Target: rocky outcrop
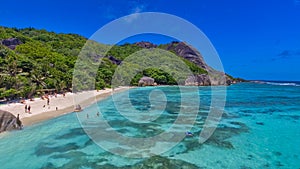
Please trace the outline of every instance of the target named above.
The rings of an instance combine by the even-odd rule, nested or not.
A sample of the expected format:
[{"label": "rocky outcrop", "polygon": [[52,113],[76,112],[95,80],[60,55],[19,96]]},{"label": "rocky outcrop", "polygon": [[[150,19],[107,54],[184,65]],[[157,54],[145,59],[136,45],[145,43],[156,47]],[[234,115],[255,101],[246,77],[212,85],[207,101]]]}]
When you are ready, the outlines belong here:
[{"label": "rocky outcrop", "polygon": [[83,110],[82,109],[80,105],[78,104],[77,104],[74,109],[75,112],[79,112]]},{"label": "rocky outcrop", "polygon": [[217,85],[230,85],[234,83],[233,79],[221,72],[215,70],[209,66],[207,65],[202,56],[197,49],[196,49],[184,42],[172,42],[167,48],[167,50],[173,51],[178,55],[194,63],[208,72],[208,74],[204,74],[196,75],[192,77],[188,77],[186,80],[186,85],[209,86],[212,85],[214,86]]},{"label": "rocky outcrop", "polygon": [[184,42],[172,42],[172,43],[168,45],[167,50],[173,51],[178,55],[194,63],[200,67],[206,70],[211,69],[205,62],[202,56],[199,52],[199,51],[194,48],[186,43]]},{"label": "rocky outcrop", "polygon": [[108,58],[113,64],[120,65],[122,61],[115,58],[116,57],[110,56]]},{"label": "rocky outcrop", "polygon": [[154,86],[155,84],[155,82],[153,78],[144,76],[144,77],[141,78],[138,83],[139,86]]},{"label": "rocky outcrop", "polygon": [[199,75],[191,76],[186,79],[185,81],[185,85],[192,86],[208,86],[225,85],[231,85],[233,82],[230,78],[225,75],[215,74],[201,74]]},{"label": "rocky outcrop", "polygon": [[[207,65],[199,51],[190,45],[184,42],[178,42],[174,41],[169,44],[165,45],[162,46],[163,49],[173,52],[177,55],[195,64],[201,68],[207,71],[207,74],[197,74],[193,76],[188,77],[185,81],[185,85],[207,86],[224,85],[230,85],[241,81],[237,80],[229,76],[222,72],[215,70],[208,65]],[[149,49],[150,48],[155,48],[158,46],[157,45],[147,42],[141,41],[143,42],[138,42],[134,44],[141,47]],[[140,80],[141,84],[144,82]]]},{"label": "rocky outcrop", "polygon": [[14,130],[18,129],[22,129],[22,123],[19,118],[19,115],[16,117],[12,114],[11,113],[6,111],[0,110],[0,132]]},{"label": "rocky outcrop", "polygon": [[6,46],[11,49],[14,50],[18,44],[19,45],[23,43],[18,39],[16,38],[10,38],[8,39],[2,40],[1,43],[2,45]]},{"label": "rocky outcrop", "polygon": [[149,42],[141,41],[142,42],[138,42],[134,44],[140,47],[149,49],[150,48],[155,48],[158,46],[154,44]]},{"label": "rocky outcrop", "polygon": [[202,75],[190,76],[185,80],[185,85],[192,86],[207,86],[211,85],[211,82],[209,76],[206,74],[200,74]]}]

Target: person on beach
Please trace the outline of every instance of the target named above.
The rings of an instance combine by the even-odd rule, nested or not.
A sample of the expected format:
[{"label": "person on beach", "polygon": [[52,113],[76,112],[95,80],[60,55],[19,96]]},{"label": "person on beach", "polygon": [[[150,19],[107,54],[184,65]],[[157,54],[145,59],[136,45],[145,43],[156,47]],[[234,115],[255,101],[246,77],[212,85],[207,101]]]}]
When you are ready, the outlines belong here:
[{"label": "person on beach", "polygon": [[56,107],[56,112],[58,109],[58,107]]},{"label": "person on beach", "polygon": [[16,121],[17,119],[17,125],[21,128],[19,129],[23,129],[23,126],[21,121],[20,120],[19,114],[18,113],[17,117]]},{"label": "person on beach", "polygon": [[31,106],[29,105],[27,109],[29,114],[31,114],[31,111],[30,113],[31,109]]},{"label": "person on beach", "polygon": [[25,113],[27,113],[27,105],[25,105]]},{"label": "person on beach", "polygon": [[97,117],[99,117],[99,112],[96,113]]},{"label": "person on beach", "polygon": [[47,97],[47,105],[49,105],[50,101],[49,97],[48,99]]}]

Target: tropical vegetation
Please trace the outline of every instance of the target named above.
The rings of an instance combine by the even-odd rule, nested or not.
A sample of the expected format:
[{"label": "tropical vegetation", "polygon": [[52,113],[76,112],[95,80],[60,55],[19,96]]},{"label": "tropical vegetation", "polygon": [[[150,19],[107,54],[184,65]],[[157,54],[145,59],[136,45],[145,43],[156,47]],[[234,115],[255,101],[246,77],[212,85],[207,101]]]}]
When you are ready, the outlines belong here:
[{"label": "tropical vegetation", "polygon": [[[76,34],[67,34],[51,32],[32,28],[26,28],[22,29],[14,28],[0,27],[0,100],[6,99],[26,98],[30,98],[48,90],[53,90],[60,92],[75,90],[72,85],[76,84],[76,91],[87,89],[91,86],[97,89],[102,89],[111,86],[114,76],[122,76],[122,79],[127,79],[119,84],[124,84],[137,85],[140,78],[144,76],[153,77],[158,84],[175,84],[182,83],[183,77],[187,75],[177,72],[177,76],[169,69],[165,69],[164,67],[154,66],[162,63],[157,58],[162,55],[166,56],[167,62],[175,63],[174,70],[183,63],[188,66],[191,72],[197,74],[206,73],[206,71],[195,64],[185,59],[181,58],[171,57],[171,54],[161,53],[165,45],[160,45],[155,52],[157,55],[154,62],[149,60],[155,68],[145,67],[143,58],[151,59],[152,55],[148,52],[140,52],[133,60],[137,61],[133,64],[126,61],[131,59],[127,57],[144,49],[136,44],[127,44],[111,46],[91,41],[84,37]],[[8,40],[13,38],[19,40],[21,43],[11,47],[3,44],[3,40]],[[122,70],[118,67],[121,61],[123,66],[127,64],[126,69]],[[83,55],[87,56],[78,64],[78,58]],[[116,70],[123,73],[116,74]],[[83,71],[74,71],[75,68]],[[97,71],[92,72],[92,68]],[[84,78],[83,82],[79,83]]]}]

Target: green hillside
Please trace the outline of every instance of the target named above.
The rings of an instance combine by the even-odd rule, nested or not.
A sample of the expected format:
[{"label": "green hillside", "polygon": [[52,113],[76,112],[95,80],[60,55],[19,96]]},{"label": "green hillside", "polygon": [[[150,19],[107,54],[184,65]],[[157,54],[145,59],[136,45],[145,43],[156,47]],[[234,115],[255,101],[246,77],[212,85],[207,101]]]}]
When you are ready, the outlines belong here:
[{"label": "green hillside", "polygon": [[[21,29],[13,28],[0,27],[0,56],[0,99],[29,98],[39,94],[44,89],[54,89],[58,92],[68,91],[72,90],[72,84],[74,68],[76,61],[81,50],[87,41],[85,37],[74,34],[59,34],[52,32],[30,28]],[[89,41],[95,51],[111,49],[104,56],[91,54],[91,59],[82,65],[88,67],[93,62],[97,64],[98,60],[100,65],[94,79],[97,80],[93,82],[97,90],[107,87],[111,87],[111,80],[116,68],[127,56],[144,48],[135,44],[126,44],[119,46],[110,46]],[[176,84],[175,79],[167,72],[157,68],[150,68],[138,73],[130,82],[131,85],[137,85],[139,79],[143,76],[153,77],[158,84]],[[181,57],[182,61],[188,66],[193,73],[198,74],[208,73],[202,68],[201,68],[194,63]],[[78,90],[85,89],[85,84],[81,84]],[[87,75],[83,72],[79,75],[83,78]],[[166,45],[161,45],[156,48],[165,48]],[[135,66],[128,66],[133,69]]]}]

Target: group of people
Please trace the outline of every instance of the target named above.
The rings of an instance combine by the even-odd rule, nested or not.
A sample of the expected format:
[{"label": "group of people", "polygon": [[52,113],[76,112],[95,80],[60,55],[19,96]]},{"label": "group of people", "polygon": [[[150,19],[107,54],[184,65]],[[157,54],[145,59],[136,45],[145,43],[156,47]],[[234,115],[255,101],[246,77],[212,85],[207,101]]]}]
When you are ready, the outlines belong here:
[{"label": "group of people", "polygon": [[31,114],[31,106],[29,105],[25,105],[25,113],[27,113]]}]

